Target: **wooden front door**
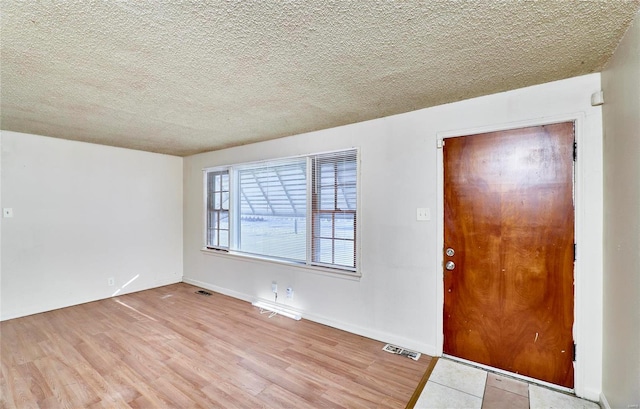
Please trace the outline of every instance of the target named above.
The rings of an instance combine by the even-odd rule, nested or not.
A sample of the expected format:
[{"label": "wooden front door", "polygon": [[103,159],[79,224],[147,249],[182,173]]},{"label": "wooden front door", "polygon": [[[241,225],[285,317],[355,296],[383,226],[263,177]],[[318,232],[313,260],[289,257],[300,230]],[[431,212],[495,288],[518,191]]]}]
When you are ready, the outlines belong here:
[{"label": "wooden front door", "polygon": [[574,385],[572,325],[574,318],[574,229],[573,174],[574,123],[570,122],[446,139],[444,149],[444,352],[450,355],[570,388]]}]

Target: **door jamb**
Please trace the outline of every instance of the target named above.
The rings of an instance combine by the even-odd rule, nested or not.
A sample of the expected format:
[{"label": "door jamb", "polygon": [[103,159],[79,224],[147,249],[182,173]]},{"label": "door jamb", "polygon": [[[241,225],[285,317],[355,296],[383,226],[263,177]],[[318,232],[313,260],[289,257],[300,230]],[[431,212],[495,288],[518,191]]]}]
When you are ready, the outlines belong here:
[{"label": "door jamb", "polygon": [[[444,232],[444,177],[443,144],[449,138],[538,126],[567,122],[574,122],[574,136],[578,152],[577,158],[574,165],[574,239],[577,245],[577,255],[581,254],[580,240],[585,221],[582,209],[585,198],[583,194],[584,171],[581,159],[580,148],[584,139],[585,114],[581,112],[521,121],[517,121],[451,131],[436,132],[437,151],[436,155],[437,177],[436,240],[436,313],[435,332],[436,336],[435,355],[439,357],[443,355],[444,333],[444,274],[443,270]],[[580,346],[580,337],[588,335],[584,326],[585,320],[579,308],[582,299],[581,288],[582,278],[585,274],[579,256],[574,263],[574,322],[572,331],[574,342]],[[574,365],[574,390],[578,396],[584,395],[583,386],[584,372],[580,363],[584,353],[578,353]]]}]

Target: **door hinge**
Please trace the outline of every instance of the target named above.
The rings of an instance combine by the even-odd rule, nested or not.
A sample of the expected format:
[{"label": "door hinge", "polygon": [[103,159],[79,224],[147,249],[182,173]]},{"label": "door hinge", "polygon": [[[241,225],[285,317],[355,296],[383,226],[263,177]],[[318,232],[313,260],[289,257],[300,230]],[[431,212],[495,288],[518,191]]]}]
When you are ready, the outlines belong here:
[{"label": "door hinge", "polygon": [[577,245],[578,244],[574,243],[573,248],[574,261],[578,260],[577,259]]},{"label": "door hinge", "polygon": [[573,346],[573,362],[576,362],[577,350],[577,345],[574,341]]},{"label": "door hinge", "polygon": [[577,143],[574,139],[573,148],[573,161],[575,162],[577,159]]}]

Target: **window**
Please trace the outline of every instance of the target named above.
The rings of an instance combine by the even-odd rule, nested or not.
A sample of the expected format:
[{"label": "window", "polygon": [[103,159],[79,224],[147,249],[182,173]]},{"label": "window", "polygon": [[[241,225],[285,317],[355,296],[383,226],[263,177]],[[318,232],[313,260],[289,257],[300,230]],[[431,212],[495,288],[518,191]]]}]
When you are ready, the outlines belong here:
[{"label": "window", "polygon": [[306,210],[307,204],[306,181],[306,158],[292,160],[266,163],[255,166],[238,167],[237,173],[238,183],[238,191],[240,195],[239,217],[236,224],[237,242],[236,250],[247,253],[302,262],[306,261]]},{"label": "window", "polygon": [[214,248],[228,248],[229,244],[229,172],[225,170],[223,171],[213,172],[207,173],[207,246]]},{"label": "window", "polygon": [[344,151],[256,163],[234,165],[225,167],[205,170],[207,208],[206,248],[221,250],[302,264],[356,271],[357,191],[357,150]]},{"label": "window", "polygon": [[336,265],[355,268],[356,244],[356,188],[357,174],[356,157],[354,151],[346,151],[333,154],[319,155],[312,159],[313,167],[312,178],[313,182],[312,207],[313,222],[312,231],[312,261],[319,264]]}]

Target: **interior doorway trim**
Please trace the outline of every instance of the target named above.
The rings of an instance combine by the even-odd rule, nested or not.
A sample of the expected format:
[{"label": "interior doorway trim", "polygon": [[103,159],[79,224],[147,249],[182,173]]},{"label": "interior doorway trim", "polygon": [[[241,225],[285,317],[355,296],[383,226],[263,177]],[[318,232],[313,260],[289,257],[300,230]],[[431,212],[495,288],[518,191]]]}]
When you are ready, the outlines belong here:
[{"label": "interior doorway trim", "polygon": [[[580,261],[580,254],[582,254],[582,242],[583,232],[586,220],[582,210],[585,202],[584,189],[585,170],[581,158],[581,148],[585,134],[585,115],[582,111],[569,114],[519,121],[509,122],[456,130],[437,132],[437,151],[436,155],[437,177],[437,198],[436,221],[437,234],[436,269],[436,326],[435,330],[436,338],[436,356],[443,356],[444,336],[444,282],[443,266],[444,232],[444,165],[442,144],[449,138],[509,130],[528,127],[547,125],[566,122],[575,122],[574,135],[577,146],[577,159],[574,165],[574,204],[575,220],[574,230],[577,247],[576,252],[578,256],[574,266],[574,316],[573,337],[578,347],[578,351],[574,365],[574,391],[579,396],[585,396],[583,388],[585,374],[581,363],[584,358],[584,354],[580,352],[580,341],[589,336],[585,323],[586,318],[581,308],[583,298],[588,297],[583,290],[581,284],[586,273]],[[556,386],[562,390],[567,389]]]}]

